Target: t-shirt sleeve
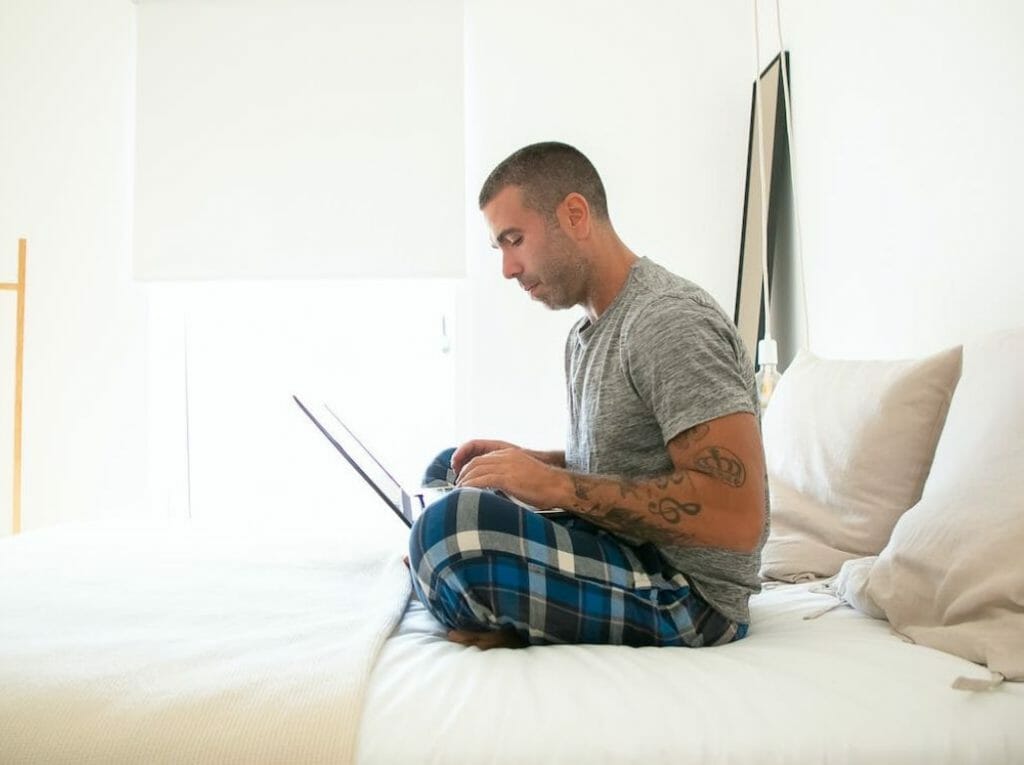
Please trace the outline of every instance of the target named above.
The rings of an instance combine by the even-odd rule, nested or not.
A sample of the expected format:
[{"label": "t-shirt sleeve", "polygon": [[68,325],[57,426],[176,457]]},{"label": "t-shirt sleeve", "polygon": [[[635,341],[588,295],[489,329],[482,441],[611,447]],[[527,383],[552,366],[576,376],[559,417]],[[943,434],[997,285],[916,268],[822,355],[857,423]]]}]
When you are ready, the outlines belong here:
[{"label": "t-shirt sleeve", "polygon": [[624,333],[622,351],[625,374],[638,394],[651,408],[667,443],[682,431],[704,422],[736,412],[757,413],[753,396],[752,369],[731,322],[719,311],[690,298],[666,296],[655,299],[638,314]]}]

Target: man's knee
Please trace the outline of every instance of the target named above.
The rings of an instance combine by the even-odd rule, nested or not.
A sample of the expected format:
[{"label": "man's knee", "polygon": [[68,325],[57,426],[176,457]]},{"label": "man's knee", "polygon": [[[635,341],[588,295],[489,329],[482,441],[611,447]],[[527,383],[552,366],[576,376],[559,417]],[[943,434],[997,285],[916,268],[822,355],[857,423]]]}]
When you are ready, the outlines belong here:
[{"label": "man's knee", "polygon": [[511,541],[518,538],[524,525],[520,517],[525,511],[514,503],[489,491],[473,488],[459,488],[446,493],[442,498],[428,506],[415,522],[410,533],[409,554],[412,570],[425,585],[444,575],[451,575],[453,568],[463,568],[467,564],[499,555],[519,552],[519,544]]},{"label": "man's knee", "polygon": [[455,451],[454,446],[440,451],[428,465],[424,473],[422,480],[422,485],[426,487],[442,485],[448,485],[454,482],[455,476],[451,468],[451,458]]},{"label": "man's knee", "polygon": [[482,493],[479,489],[457,489],[448,493],[441,499],[427,507],[414,524],[410,535],[409,558],[417,594],[430,611],[443,623],[453,629],[487,629],[493,622],[493,615],[474,595],[474,577],[466,575],[467,566],[480,563],[489,553],[481,546],[475,523]]},{"label": "man's knee", "polygon": [[451,557],[450,553],[456,551],[458,530],[466,531],[467,515],[467,505],[480,503],[478,499],[473,497],[473,493],[480,494],[476,489],[456,489],[449,492],[426,508],[413,524],[410,535],[409,548],[409,556],[413,571],[423,576],[428,573],[420,564],[426,564],[427,569],[434,568]]}]

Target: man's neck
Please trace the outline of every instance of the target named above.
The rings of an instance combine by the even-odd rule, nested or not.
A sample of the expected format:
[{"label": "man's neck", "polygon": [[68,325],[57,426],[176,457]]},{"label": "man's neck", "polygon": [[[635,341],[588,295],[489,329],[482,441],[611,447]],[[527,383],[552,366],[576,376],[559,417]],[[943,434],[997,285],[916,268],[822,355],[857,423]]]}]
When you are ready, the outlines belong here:
[{"label": "man's neck", "polygon": [[624,287],[634,264],[638,261],[638,256],[630,250],[612,231],[606,240],[596,250],[592,260],[591,281],[589,293],[582,305],[589,320],[593,323],[606,311]]}]

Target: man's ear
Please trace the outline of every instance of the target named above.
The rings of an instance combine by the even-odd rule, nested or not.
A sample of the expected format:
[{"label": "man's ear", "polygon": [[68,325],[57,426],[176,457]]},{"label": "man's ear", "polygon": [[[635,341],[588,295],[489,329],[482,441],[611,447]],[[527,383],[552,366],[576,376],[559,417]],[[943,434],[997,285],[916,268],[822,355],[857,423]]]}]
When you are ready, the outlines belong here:
[{"label": "man's ear", "polygon": [[563,226],[572,238],[578,241],[589,237],[591,226],[591,216],[588,202],[581,194],[574,192],[567,195],[558,208],[558,216]]}]

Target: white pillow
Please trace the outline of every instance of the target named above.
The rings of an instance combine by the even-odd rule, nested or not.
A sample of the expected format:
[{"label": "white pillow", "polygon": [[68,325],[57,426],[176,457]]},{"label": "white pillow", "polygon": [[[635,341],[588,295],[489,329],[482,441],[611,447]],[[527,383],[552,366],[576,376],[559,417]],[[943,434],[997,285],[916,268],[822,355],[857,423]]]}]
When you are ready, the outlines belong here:
[{"label": "white pillow", "polygon": [[870,556],[846,561],[841,567],[834,581],[830,583],[830,588],[838,599],[847,603],[855,609],[873,618],[882,620],[886,619],[885,613],[870,596],[867,591],[867,585],[869,577],[878,556]]},{"label": "white pillow", "polygon": [[959,346],[918,361],[839,361],[822,359],[802,351],[783,376],[763,417],[763,432],[771,497],[771,532],[762,553],[762,577],[792,581],[834,575],[846,560],[878,554],[886,544],[898,518],[919,500],[961,367],[962,350]]},{"label": "white pillow", "polygon": [[890,541],[869,572],[866,595],[883,610],[893,627],[917,642],[979,662],[1009,679],[1024,680],[1024,333],[1024,329],[997,335],[965,348],[963,376],[953,400],[921,501],[898,521]]}]

